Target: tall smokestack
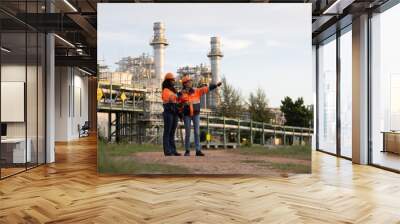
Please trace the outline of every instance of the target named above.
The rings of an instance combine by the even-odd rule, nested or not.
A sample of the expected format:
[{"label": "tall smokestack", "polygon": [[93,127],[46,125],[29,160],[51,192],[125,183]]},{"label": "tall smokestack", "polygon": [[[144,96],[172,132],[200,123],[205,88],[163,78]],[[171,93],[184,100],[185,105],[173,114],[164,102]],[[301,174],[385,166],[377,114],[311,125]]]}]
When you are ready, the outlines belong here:
[{"label": "tall smokestack", "polygon": [[[210,40],[211,48],[211,49],[208,55],[207,55],[210,59],[211,65],[212,83],[215,84],[220,81],[220,61],[223,56],[223,55],[220,48],[220,38],[218,37],[211,37],[211,42]],[[218,88],[211,93],[210,107],[214,109],[217,107],[219,99],[218,94]]]},{"label": "tall smokestack", "polygon": [[155,87],[160,88],[161,88],[161,84],[164,77],[164,50],[168,44],[167,40],[165,37],[165,28],[163,23],[161,22],[155,22],[153,26],[153,29],[154,33],[152,41],[151,40],[150,45],[153,46],[154,52],[155,77],[156,79]]}]

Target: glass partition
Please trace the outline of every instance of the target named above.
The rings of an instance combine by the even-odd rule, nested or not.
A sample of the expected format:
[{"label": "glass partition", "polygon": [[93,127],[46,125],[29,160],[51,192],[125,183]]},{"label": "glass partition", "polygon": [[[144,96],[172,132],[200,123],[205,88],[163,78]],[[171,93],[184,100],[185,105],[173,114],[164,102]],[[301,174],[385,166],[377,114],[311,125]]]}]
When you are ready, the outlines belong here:
[{"label": "glass partition", "polygon": [[26,79],[27,69],[26,62],[27,58],[26,37],[26,32],[3,33],[1,35],[1,44],[2,48],[1,67],[1,117],[2,134],[1,141],[2,171],[2,178],[22,171],[26,169],[26,162],[31,162],[31,152],[26,150],[26,133],[25,103]]},{"label": "glass partition", "polygon": [[[46,56],[45,51],[45,46],[46,42],[44,34],[6,14],[0,12],[0,45],[1,49],[0,66],[1,70],[0,81],[1,83],[0,88],[1,92],[0,103],[1,133],[0,156],[0,178],[4,178],[41,164],[45,163],[45,60]],[[1,2],[0,6],[15,10],[20,13],[28,12],[33,13],[43,11],[43,1],[31,1],[26,6],[26,1],[21,1],[16,4]]]},{"label": "glass partition", "polygon": [[[27,167],[29,168],[37,166],[38,162],[38,118],[38,88],[37,83],[38,77],[38,45],[39,39],[38,33],[31,29],[27,29],[27,55],[28,53],[27,62],[27,89],[26,100],[27,108],[26,106],[27,122],[27,150],[31,152],[31,161],[27,163]],[[27,3],[26,13],[38,13],[39,6],[37,1],[33,1]],[[33,18],[37,20],[37,17]]]}]

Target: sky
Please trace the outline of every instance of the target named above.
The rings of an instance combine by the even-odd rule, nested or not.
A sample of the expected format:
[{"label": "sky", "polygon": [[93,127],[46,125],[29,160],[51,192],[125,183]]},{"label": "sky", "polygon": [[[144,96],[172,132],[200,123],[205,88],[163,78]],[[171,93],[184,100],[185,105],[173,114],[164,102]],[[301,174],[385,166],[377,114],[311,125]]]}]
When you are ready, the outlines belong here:
[{"label": "sky", "polygon": [[182,3],[178,4],[152,3],[133,4],[127,3],[98,3],[98,60],[112,69],[116,68],[115,64],[120,58],[128,56],[136,57],[144,53],[153,54],[153,50],[149,43],[153,34],[153,22],[163,22],[165,26],[165,31],[169,44],[165,51],[165,72],[176,72],[177,68],[188,65],[211,64],[207,55],[210,49],[210,37],[218,35],[221,39],[221,48],[224,55],[221,61],[221,76],[225,77],[230,84],[239,89],[245,99],[258,87],[264,89],[268,98],[270,107],[279,107],[282,99],[286,96],[294,98],[303,97],[306,104],[312,104],[312,59],[311,30],[311,4],[272,4],[254,3],[196,4]]}]

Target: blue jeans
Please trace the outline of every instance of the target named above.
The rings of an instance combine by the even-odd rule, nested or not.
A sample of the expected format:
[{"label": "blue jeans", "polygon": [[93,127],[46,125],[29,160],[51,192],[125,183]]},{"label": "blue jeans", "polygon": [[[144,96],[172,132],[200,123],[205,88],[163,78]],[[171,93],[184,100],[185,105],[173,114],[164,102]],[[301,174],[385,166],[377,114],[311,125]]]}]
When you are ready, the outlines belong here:
[{"label": "blue jeans", "polygon": [[194,115],[193,117],[189,116],[184,116],[185,137],[185,150],[189,151],[190,149],[190,142],[191,124],[193,120],[194,132],[194,140],[196,152],[197,152],[201,151],[200,140],[199,130],[200,128],[200,115]]},{"label": "blue jeans", "polygon": [[176,128],[177,130],[178,117],[175,113],[164,111],[163,113],[164,125],[163,138],[163,142],[164,154],[171,154],[176,153],[175,138],[174,140]]}]

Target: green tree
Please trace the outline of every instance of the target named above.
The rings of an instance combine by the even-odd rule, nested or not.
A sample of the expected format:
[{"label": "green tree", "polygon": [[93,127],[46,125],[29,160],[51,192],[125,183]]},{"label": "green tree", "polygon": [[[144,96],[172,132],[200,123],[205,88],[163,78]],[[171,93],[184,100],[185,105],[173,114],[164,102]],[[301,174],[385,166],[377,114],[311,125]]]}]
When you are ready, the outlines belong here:
[{"label": "green tree", "polygon": [[257,88],[255,92],[256,93],[250,93],[248,103],[248,111],[250,114],[250,116],[253,121],[269,123],[272,117],[272,113],[270,111],[268,107],[268,100],[265,93],[263,89],[259,88]]},{"label": "green tree", "polygon": [[285,119],[286,120],[285,125],[303,127],[309,127],[311,122],[313,118],[313,114],[312,110],[308,108],[304,105],[304,101],[302,97],[298,98],[295,102],[290,97],[286,96],[281,102],[280,110],[284,113]]},{"label": "green tree", "polygon": [[240,116],[243,111],[243,102],[241,94],[239,90],[234,88],[233,86],[228,83],[225,77],[223,78],[222,79],[222,84],[220,93],[221,101],[217,108],[218,110],[218,114],[221,116],[230,117],[235,118]]}]

